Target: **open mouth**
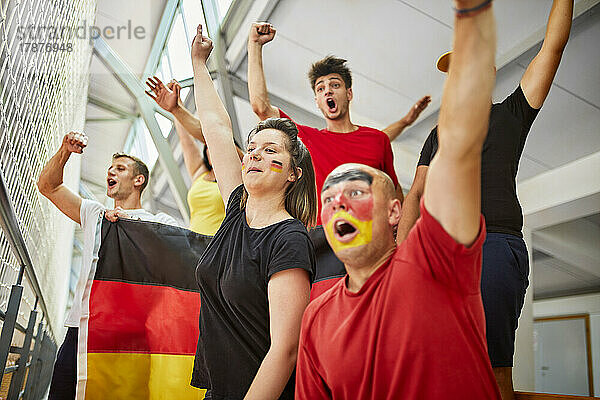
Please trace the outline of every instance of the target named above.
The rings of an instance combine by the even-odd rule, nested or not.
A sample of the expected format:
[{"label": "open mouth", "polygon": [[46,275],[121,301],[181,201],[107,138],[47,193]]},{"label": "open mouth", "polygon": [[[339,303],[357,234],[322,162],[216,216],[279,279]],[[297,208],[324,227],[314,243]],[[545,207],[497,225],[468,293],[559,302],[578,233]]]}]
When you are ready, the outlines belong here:
[{"label": "open mouth", "polygon": [[252,168],[248,168],[247,172],[249,173],[254,172],[262,172],[262,170],[259,170],[261,169],[254,167],[250,167]]},{"label": "open mouth", "polygon": [[109,189],[113,188],[117,183],[117,181],[113,179],[109,178],[108,180],[107,178],[107,184]]},{"label": "open mouth", "polygon": [[328,107],[330,112],[335,112],[337,109],[337,107],[334,99],[332,98],[328,98],[326,101],[326,103]]},{"label": "open mouth", "polygon": [[355,226],[348,222],[344,220],[340,219],[340,220],[335,221],[333,228],[336,236],[338,240],[342,242],[346,242],[351,240],[358,234],[358,230]]}]

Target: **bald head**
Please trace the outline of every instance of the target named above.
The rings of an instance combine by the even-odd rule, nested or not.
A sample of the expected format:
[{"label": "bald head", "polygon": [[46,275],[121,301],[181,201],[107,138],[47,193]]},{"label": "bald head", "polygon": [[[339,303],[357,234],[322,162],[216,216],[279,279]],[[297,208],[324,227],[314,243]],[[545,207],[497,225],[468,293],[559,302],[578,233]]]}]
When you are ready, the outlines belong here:
[{"label": "bald head", "polygon": [[362,164],[344,164],[334,169],[325,180],[321,197],[322,206],[321,211],[321,218],[328,242],[338,258],[350,269],[368,266],[372,266],[373,260],[379,260],[395,248],[394,233],[394,227],[398,222],[400,214],[400,202],[395,196],[394,183],[384,172]]},{"label": "bald head", "polygon": [[387,200],[395,199],[395,190],[393,182],[387,174],[375,168],[366,165],[355,163],[347,163],[336,167],[328,176],[323,184],[322,191],[326,190],[330,187],[344,181],[354,181],[358,180],[367,182],[370,186]]}]

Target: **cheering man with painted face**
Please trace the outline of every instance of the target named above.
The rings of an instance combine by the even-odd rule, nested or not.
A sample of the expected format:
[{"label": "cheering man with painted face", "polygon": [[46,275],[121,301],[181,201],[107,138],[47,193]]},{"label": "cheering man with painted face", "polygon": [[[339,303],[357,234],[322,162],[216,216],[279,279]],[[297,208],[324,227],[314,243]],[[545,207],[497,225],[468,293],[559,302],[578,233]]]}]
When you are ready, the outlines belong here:
[{"label": "cheering man with painted face", "polygon": [[406,239],[396,248],[393,231],[400,218],[400,203],[394,196],[394,184],[385,173],[364,165],[347,163],[335,169],[325,180],[321,194],[322,206],[321,216],[328,241],[338,257],[345,265],[348,274],[308,306],[303,318],[297,368],[296,399],[499,399],[499,393],[487,354],[484,315],[480,294],[481,250],[485,235],[485,224],[481,215],[480,194],[481,151],[487,130],[491,95],[494,83],[495,23],[490,0],[455,0],[454,57],[443,95],[439,121],[439,149],[430,167],[421,209],[421,217]]}]

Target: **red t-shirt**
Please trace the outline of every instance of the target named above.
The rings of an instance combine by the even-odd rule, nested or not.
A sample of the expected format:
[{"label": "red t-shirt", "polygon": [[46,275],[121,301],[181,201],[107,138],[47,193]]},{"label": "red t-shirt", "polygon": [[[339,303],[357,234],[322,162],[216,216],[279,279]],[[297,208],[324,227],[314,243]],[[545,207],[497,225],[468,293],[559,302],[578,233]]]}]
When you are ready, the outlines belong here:
[{"label": "red t-shirt", "polygon": [[501,399],[487,353],[484,312],[480,294],[481,250],[485,237],[485,225],[482,217],[480,232],[474,244],[468,248],[455,242],[426,210],[421,203],[421,217],[406,239],[385,264],[374,273],[356,294],[346,289],[346,279],[341,279],[328,291],[310,303],[303,317],[297,366],[296,385],[296,398],[301,400],[332,399],[461,399]]},{"label": "red t-shirt", "polygon": [[[317,224],[321,225],[320,212],[321,208],[320,195],[323,184],[329,173],[338,166],[347,163],[360,163],[376,168],[388,174],[396,187],[398,183],[394,168],[392,148],[388,136],[382,131],[372,128],[360,126],[356,131],[348,133],[338,133],[329,131],[325,129],[321,130],[296,123],[299,132],[299,136],[310,152],[315,170],[319,209]],[[280,110],[280,117],[291,119],[286,113]]]}]

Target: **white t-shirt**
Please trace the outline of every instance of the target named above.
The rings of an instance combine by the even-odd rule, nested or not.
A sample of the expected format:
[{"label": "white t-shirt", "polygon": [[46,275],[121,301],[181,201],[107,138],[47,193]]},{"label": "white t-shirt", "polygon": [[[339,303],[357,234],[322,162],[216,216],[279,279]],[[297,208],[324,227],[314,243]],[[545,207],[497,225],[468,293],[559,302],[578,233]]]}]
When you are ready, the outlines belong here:
[{"label": "white t-shirt", "polygon": [[[89,275],[92,270],[95,272],[95,266],[98,260],[98,253],[100,246],[100,236],[103,212],[108,209],[98,202],[83,198],[80,211],[81,226],[83,230],[83,249],[81,270],[77,284],[72,307],[65,321],[65,326],[70,327],[79,327],[82,311],[82,305],[88,301],[93,277]],[[169,225],[179,226],[179,224],[175,219],[168,215],[163,213],[159,213],[155,215],[143,209],[123,210],[134,219],[140,219],[146,221],[157,222]]]}]

